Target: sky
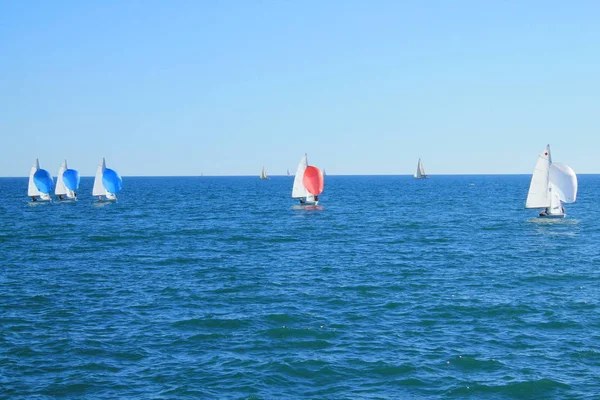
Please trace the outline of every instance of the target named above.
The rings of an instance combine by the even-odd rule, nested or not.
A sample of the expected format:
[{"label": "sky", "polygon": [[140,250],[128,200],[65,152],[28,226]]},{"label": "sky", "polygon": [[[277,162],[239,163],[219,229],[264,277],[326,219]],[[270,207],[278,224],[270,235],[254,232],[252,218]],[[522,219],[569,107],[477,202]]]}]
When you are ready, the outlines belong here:
[{"label": "sky", "polygon": [[536,159],[547,143],[551,144],[554,161],[566,163],[578,173],[600,173],[600,162],[595,150],[600,147],[600,1],[482,1],[226,0],[154,1],[150,0],[64,1],[0,0],[0,176],[27,176],[36,157],[54,176],[64,158],[84,176],[93,176],[101,159],[123,176],[216,175],[258,175],[264,165],[271,176],[294,170],[304,152],[311,164],[326,170],[328,174],[413,174],[420,157],[428,174],[532,174]]}]

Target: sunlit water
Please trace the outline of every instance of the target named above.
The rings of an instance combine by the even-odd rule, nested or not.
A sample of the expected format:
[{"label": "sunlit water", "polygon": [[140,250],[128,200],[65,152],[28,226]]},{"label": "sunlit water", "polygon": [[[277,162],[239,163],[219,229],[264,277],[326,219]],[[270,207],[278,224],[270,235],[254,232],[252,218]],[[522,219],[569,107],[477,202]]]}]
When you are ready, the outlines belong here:
[{"label": "sunlit water", "polygon": [[592,399],[600,394],[600,245],[599,210],[600,176],[579,176],[579,200],[568,206],[566,220],[537,220],[537,211],[523,209],[530,176],[435,176],[425,181],[395,176],[327,177],[319,208],[300,208],[290,197],[292,178],[275,177],[265,182],[253,177],[126,178],[117,203],[93,203],[91,178],[84,178],[77,203],[28,204],[26,179],[0,179],[0,379],[0,398],[20,399],[147,398],[471,398]]}]

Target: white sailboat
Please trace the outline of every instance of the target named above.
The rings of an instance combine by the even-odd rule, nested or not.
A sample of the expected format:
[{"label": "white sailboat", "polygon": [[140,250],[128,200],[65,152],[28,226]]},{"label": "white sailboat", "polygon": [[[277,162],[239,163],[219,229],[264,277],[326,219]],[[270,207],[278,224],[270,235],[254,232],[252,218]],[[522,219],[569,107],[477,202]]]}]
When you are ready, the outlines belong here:
[{"label": "white sailboat", "polygon": [[569,166],[559,163],[553,163],[549,144],[539,156],[532,177],[526,201],[526,208],[545,208],[539,216],[553,218],[564,218],[566,214],[563,203],[571,203],[575,202],[577,193],[578,185],[576,174]]},{"label": "white sailboat", "polygon": [[291,176],[289,169],[287,169],[287,173],[286,174],[288,177]]},{"label": "white sailboat", "polygon": [[262,170],[259,177],[260,177],[261,180],[264,180],[269,179],[267,175],[265,167],[263,166]]},{"label": "white sailboat", "polygon": [[416,173],[414,174],[414,178],[417,179],[423,179],[427,178],[427,175],[424,170],[423,164],[420,158],[419,157]]},{"label": "white sailboat", "polygon": [[117,197],[116,195],[121,189],[122,185],[122,181],[119,175],[114,170],[106,168],[105,160],[103,157],[102,163],[98,166],[94,181],[92,193],[93,196],[97,196],[100,201],[104,200],[109,201],[116,201]]},{"label": "white sailboat", "polygon": [[76,200],[76,194],[75,190],[72,190],[67,187],[63,178],[64,173],[68,170],[67,164],[67,160],[64,160],[59,169],[57,177],[57,182],[55,188],[55,195],[59,197],[60,200]]},{"label": "white sailboat", "polygon": [[40,160],[36,159],[30,171],[28,186],[28,196],[32,198],[32,201],[38,201],[38,196],[40,201],[51,201],[50,192],[52,188],[52,179],[48,172],[44,170],[39,168],[39,161]]},{"label": "white sailboat", "polygon": [[[307,156],[306,153],[301,159],[298,165],[294,179],[291,198],[299,198],[302,205],[318,205],[318,196],[321,192],[323,188],[323,177],[321,172],[317,167],[308,167]],[[315,171],[316,176],[312,173],[307,184],[316,186],[316,190],[311,193],[306,186],[305,183],[307,168],[311,170],[311,172]]]}]

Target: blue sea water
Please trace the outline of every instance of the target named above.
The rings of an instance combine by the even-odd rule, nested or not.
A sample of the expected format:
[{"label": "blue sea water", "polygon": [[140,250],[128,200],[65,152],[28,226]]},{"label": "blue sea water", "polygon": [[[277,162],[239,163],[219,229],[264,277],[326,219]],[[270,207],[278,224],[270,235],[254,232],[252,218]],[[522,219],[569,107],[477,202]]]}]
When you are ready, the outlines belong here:
[{"label": "blue sea water", "polygon": [[567,206],[567,219],[550,221],[535,218],[538,211],[523,209],[530,176],[434,176],[424,181],[405,176],[327,176],[319,208],[300,208],[290,197],[292,178],[274,177],[266,182],[253,177],[124,178],[118,203],[95,203],[91,196],[92,178],[83,178],[77,203],[29,204],[26,178],[0,178],[0,363],[0,399],[173,399],[220,398],[411,399],[451,398],[496,399],[591,399],[600,397],[600,225],[597,218],[600,175],[580,175],[578,202]]}]

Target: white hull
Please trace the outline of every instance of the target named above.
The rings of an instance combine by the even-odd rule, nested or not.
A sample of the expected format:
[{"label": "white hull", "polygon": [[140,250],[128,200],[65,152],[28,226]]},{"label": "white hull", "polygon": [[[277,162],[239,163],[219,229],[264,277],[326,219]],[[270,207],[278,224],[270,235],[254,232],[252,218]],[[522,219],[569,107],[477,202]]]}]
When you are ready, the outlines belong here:
[{"label": "white hull", "polygon": [[57,199],[56,200],[60,202],[72,202],[77,201],[77,198],[75,197],[64,197],[61,199],[57,197]]},{"label": "white hull", "polygon": [[48,194],[42,194],[34,197],[36,198],[35,202],[32,198],[31,202],[34,203],[42,202],[43,203],[47,203],[52,202],[52,199],[50,195]]},{"label": "white hull", "polygon": [[118,199],[114,198],[101,197],[96,200],[97,203],[110,202],[116,202],[117,200]]},{"label": "white hull", "polygon": [[318,205],[318,201],[302,200],[300,202],[301,207],[302,206],[314,206]]},{"label": "white hull", "polygon": [[541,215],[537,216],[540,218],[551,219],[561,219],[566,217],[566,214],[549,214],[545,215]]}]

